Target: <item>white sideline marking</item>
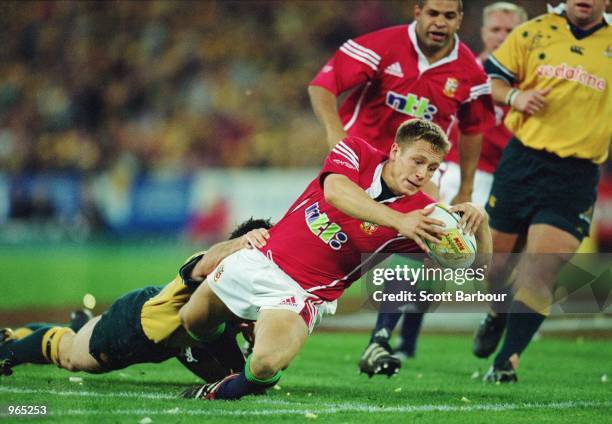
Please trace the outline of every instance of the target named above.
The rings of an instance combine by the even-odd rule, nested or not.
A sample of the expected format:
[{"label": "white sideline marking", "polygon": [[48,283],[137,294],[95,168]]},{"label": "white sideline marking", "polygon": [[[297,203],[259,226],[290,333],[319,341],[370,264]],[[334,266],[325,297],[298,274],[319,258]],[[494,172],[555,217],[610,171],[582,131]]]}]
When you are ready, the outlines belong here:
[{"label": "white sideline marking", "polygon": [[593,402],[571,401],[569,402],[557,402],[542,404],[538,403],[516,404],[486,404],[467,406],[431,405],[384,407],[359,405],[350,403],[340,404],[336,407],[326,407],[318,409],[314,403],[311,408],[307,409],[220,410],[186,409],[178,408],[162,410],[144,409],[124,409],[109,411],[74,409],[58,412],[50,411],[48,415],[57,416],[106,415],[135,415],[139,416],[160,415],[173,415],[177,414],[195,416],[263,416],[286,415],[302,415],[309,412],[319,414],[333,414],[351,412],[384,413],[448,412],[503,411],[537,409],[564,410],[589,407],[612,407],[612,402]]},{"label": "white sideline marking", "polygon": [[[247,410],[236,409],[228,410],[184,409],[184,404],[172,409],[122,409],[107,411],[84,409],[70,409],[63,411],[48,411],[52,416],[116,415],[173,415],[178,413],[196,416],[262,416],[285,415],[300,415],[310,412],[321,414],[333,414],[347,412],[361,412],[378,413],[385,412],[396,413],[441,412],[503,411],[537,409],[564,410],[589,407],[612,407],[612,401],[573,401],[542,403],[529,403],[515,404],[499,403],[456,406],[450,405],[419,405],[391,406],[387,407],[362,405],[353,402],[339,403],[324,403],[318,402],[308,403],[294,402],[272,399],[261,398],[252,400],[253,403],[263,404],[292,406],[292,409],[269,409]],[[146,399],[166,399],[177,400],[177,396],[171,394],[131,392],[99,393],[84,391],[64,391],[23,389],[0,386],[0,393],[31,394],[43,394],[60,396],[95,397],[124,397]],[[294,409],[295,406],[305,407],[302,409]],[[206,405],[214,406],[206,401]]]},{"label": "white sideline marking", "polygon": [[[139,392],[120,392],[102,393],[87,391],[61,391],[49,389],[44,389],[40,390],[6,387],[0,386],[0,393],[27,394],[35,394],[60,396],[93,397],[100,398],[104,397],[109,398],[135,398],[142,399],[165,400],[176,400],[180,399],[178,393],[161,393]],[[300,402],[291,402],[279,399],[259,398],[254,402],[265,404],[288,405],[308,405]]]}]

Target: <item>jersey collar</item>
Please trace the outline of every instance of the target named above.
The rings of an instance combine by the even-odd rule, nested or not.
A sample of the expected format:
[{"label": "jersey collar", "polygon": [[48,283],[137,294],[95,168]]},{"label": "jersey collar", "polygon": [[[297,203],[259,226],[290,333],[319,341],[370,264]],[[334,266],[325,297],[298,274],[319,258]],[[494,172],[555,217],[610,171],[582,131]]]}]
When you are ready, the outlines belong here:
[{"label": "jersey collar", "polygon": [[418,44],[416,32],[416,20],[408,26],[408,33],[409,39],[417,54],[418,58],[418,63],[419,75],[430,69],[449,63],[458,59],[458,54],[460,41],[458,35],[454,34],[455,45],[451,53],[438,61],[431,64],[428,61],[426,57],[421,50]]},{"label": "jersey collar", "polygon": [[[378,165],[374,173],[372,181],[370,187],[366,191],[370,198],[375,199],[381,195],[383,189],[382,186],[382,174],[383,168],[387,160],[385,160]],[[393,197],[381,201],[378,203],[390,203],[395,201],[405,196],[404,195],[401,195]]]}]

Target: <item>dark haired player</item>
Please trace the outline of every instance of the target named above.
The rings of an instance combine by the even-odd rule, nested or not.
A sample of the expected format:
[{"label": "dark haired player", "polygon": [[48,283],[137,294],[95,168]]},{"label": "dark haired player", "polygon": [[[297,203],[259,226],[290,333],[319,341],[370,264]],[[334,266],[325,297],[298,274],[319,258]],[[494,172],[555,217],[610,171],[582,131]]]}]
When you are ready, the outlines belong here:
[{"label": "dark haired player", "polygon": [[206,381],[213,381],[234,371],[241,370],[244,365],[244,358],[235,340],[236,322],[224,324],[217,333],[197,342],[187,335],[180,322],[179,310],[188,300],[201,282],[192,280],[190,275],[196,265],[200,274],[205,275],[214,269],[223,258],[241,249],[259,247],[265,245],[271,225],[268,220],[250,219],[238,227],[230,236],[230,240],[216,244],[207,251],[195,254],[182,266],[176,278],[166,286],[151,286],[135,290],[116,300],[106,312],[92,319],[76,333],[68,326],[47,325],[39,324],[35,330],[25,337],[18,339],[6,338],[0,345],[0,365],[2,374],[11,375],[13,367],[26,363],[47,364],[52,363],[67,370],[100,373],[116,370],[138,363],[161,362],[176,356],[186,367]]}]

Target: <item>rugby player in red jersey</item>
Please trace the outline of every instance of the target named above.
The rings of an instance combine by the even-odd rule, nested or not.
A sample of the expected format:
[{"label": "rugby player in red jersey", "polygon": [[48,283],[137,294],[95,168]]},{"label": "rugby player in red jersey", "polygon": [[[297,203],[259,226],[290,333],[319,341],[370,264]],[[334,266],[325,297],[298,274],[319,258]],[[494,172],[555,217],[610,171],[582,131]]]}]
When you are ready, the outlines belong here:
[{"label": "rugby player in red jersey", "polygon": [[[457,35],[463,16],[462,0],[419,0],[414,9],[415,20],[410,24],[386,28],[351,39],[345,42],[310,83],[309,92],[314,111],[326,130],[328,145],[333,146],[347,135],[362,137],[378,149],[387,152],[392,144],[396,129],[408,116],[433,121],[442,128],[453,145],[450,155],[458,160],[461,169],[451,198],[444,200],[453,204],[471,200],[476,170],[484,131],[496,125],[490,83],[484,71],[468,47],[460,41]],[[384,357],[377,354],[377,362],[388,361],[385,372],[392,372],[401,366],[393,354],[388,340],[402,315],[399,311],[380,313],[364,355],[382,348],[388,352]],[[411,337],[404,337],[407,347],[399,346],[408,352],[413,351],[417,333],[422,320],[422,313],[403,314],[405,326],[416,330]],[[447,164],[443,163],[424,191],[437,199],[440,182]],[[373,371],[361,365],[372,361],[365,355],[360,363],[360,369],[370,375]],[[337,103],[338,95],[350,92],[338,109]]]},{"label": "rugby player in red jersey", "polygon": [[[476,204],[485,205],[488,199],[493,181],[493,174],[501,157],[504,148],[512,135],[503,122],[510,108],[503,105],[495,105],[496,126],[484,131],[482,146],[474,178],[473,190],[471,198]],[[527,20],[527,12],[521,7],[509,2],[496,2],[483,9],[483,24],[481,28],[481,35],[484,48],[478,57],[478,62],[482,65],[495,50],[499,47],[514,28]],[[399,333],[399,343],[393,354],[401,360],[415,356],[417,340],[423,318],[423,311],[426,307],[425,303],[409,308],[415,312],[405,314]],[[456,149],[452,149],[445,158],[446,168],[439,181],[440,201],[450,203],[453,198],[460,190],[461,173],[459,157]],[[489,280],[490,290],[495,293],[508,293],[509,289],[506,285],[507,276],[501,274],[499,282]],[[489,332],[496,332],[498,324],[487,315],[485,322],[480,331]],[[477,356],[482,356],[479,352],[484,348],[475,343],[474,350]],[[504,307],[495,303],[491,305],[493,310]],[[390,317],[385,320],[393,322],[394,317]],[[381,330],[377,328],[374,334]]]},{"label": "rugby player in red jersey", "polygon": [[[388,155],[377,150],[360,138],[349,136],[335,146],[329,154],[321,171],[270,232],[266,246],[257,250],[242,250],[224,259],[199,287],[180,312],[183,327],[197,340],[215,332],[224,321],[237,319],[256,320],[253,354],[248,358],[243,372],[231,375],[215,383],[192,387],[184,393],[185,397],[207,399],[238,399],[246,395],[262,392],[280,379],[281,373],[298,353],[310,332],[323,315],[335,312],[337,298],[384,254],[428,251],[424,241],[438,242],[444,231],[442,222],[428,217],[433,199],[420,191],[436,171],[449,147],[448,139],[439,127],[426,120],[412,119],[401,125]],[[465,231],[476,235],[481,253],[491,253],[490,233],[484,209],[470,202],[454,206],[454,210],[464,212],[461,224]],[[195,280],[204,279],[196,263],[191,278]]]}]

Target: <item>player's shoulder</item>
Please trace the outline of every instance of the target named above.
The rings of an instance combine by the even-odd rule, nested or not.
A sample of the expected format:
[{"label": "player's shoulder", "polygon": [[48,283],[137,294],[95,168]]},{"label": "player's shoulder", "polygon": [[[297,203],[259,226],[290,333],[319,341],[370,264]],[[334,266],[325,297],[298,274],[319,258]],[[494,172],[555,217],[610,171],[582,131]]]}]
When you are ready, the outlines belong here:
[{"label": "player's shoulder", "polygon": [[377,164],[388,158],[387,154],[377,149],[364,139],[356,136],[347,136],[334,147],[332,151],[341,154],[348,154],[356,159],[361,170],[365,169],[372,164]]},{"label": "player's shoulder", "polygon": [[479,81],[486,78],[486,74],[482,66],[473,52],[466,44],[460,41],[458,52],[457,64],[462,70],[463,75],[469,79],[475,80]]},{"label": "player's shoulder", "polygon": [[395,46],[401,45],[401,39],[404,38],[408,39],[408,25],[396,25],[398,26],[385,27],[353,38],[351,41],[361,44],[369,48],[373,48],[382,53]]},{"label": "player's shoulder", "polygon": [[526,39],[533,35],[537,34],[535,31],[539,30],[544,27],[552,27],[566,25],[565,18],[562,16],[552,13],[547,13],[535,17],[521,24],[515,28],[512,33],[515,36]]},{"label": "player's shoulder", "polygon": [[380,151],[372,146],[368,141],[362,138],[357,136],[349,135],[342,140],[339,144],[344,145],[353,149],[358,149],[361,153],[368,154],[373,154],[380,153]]}]

